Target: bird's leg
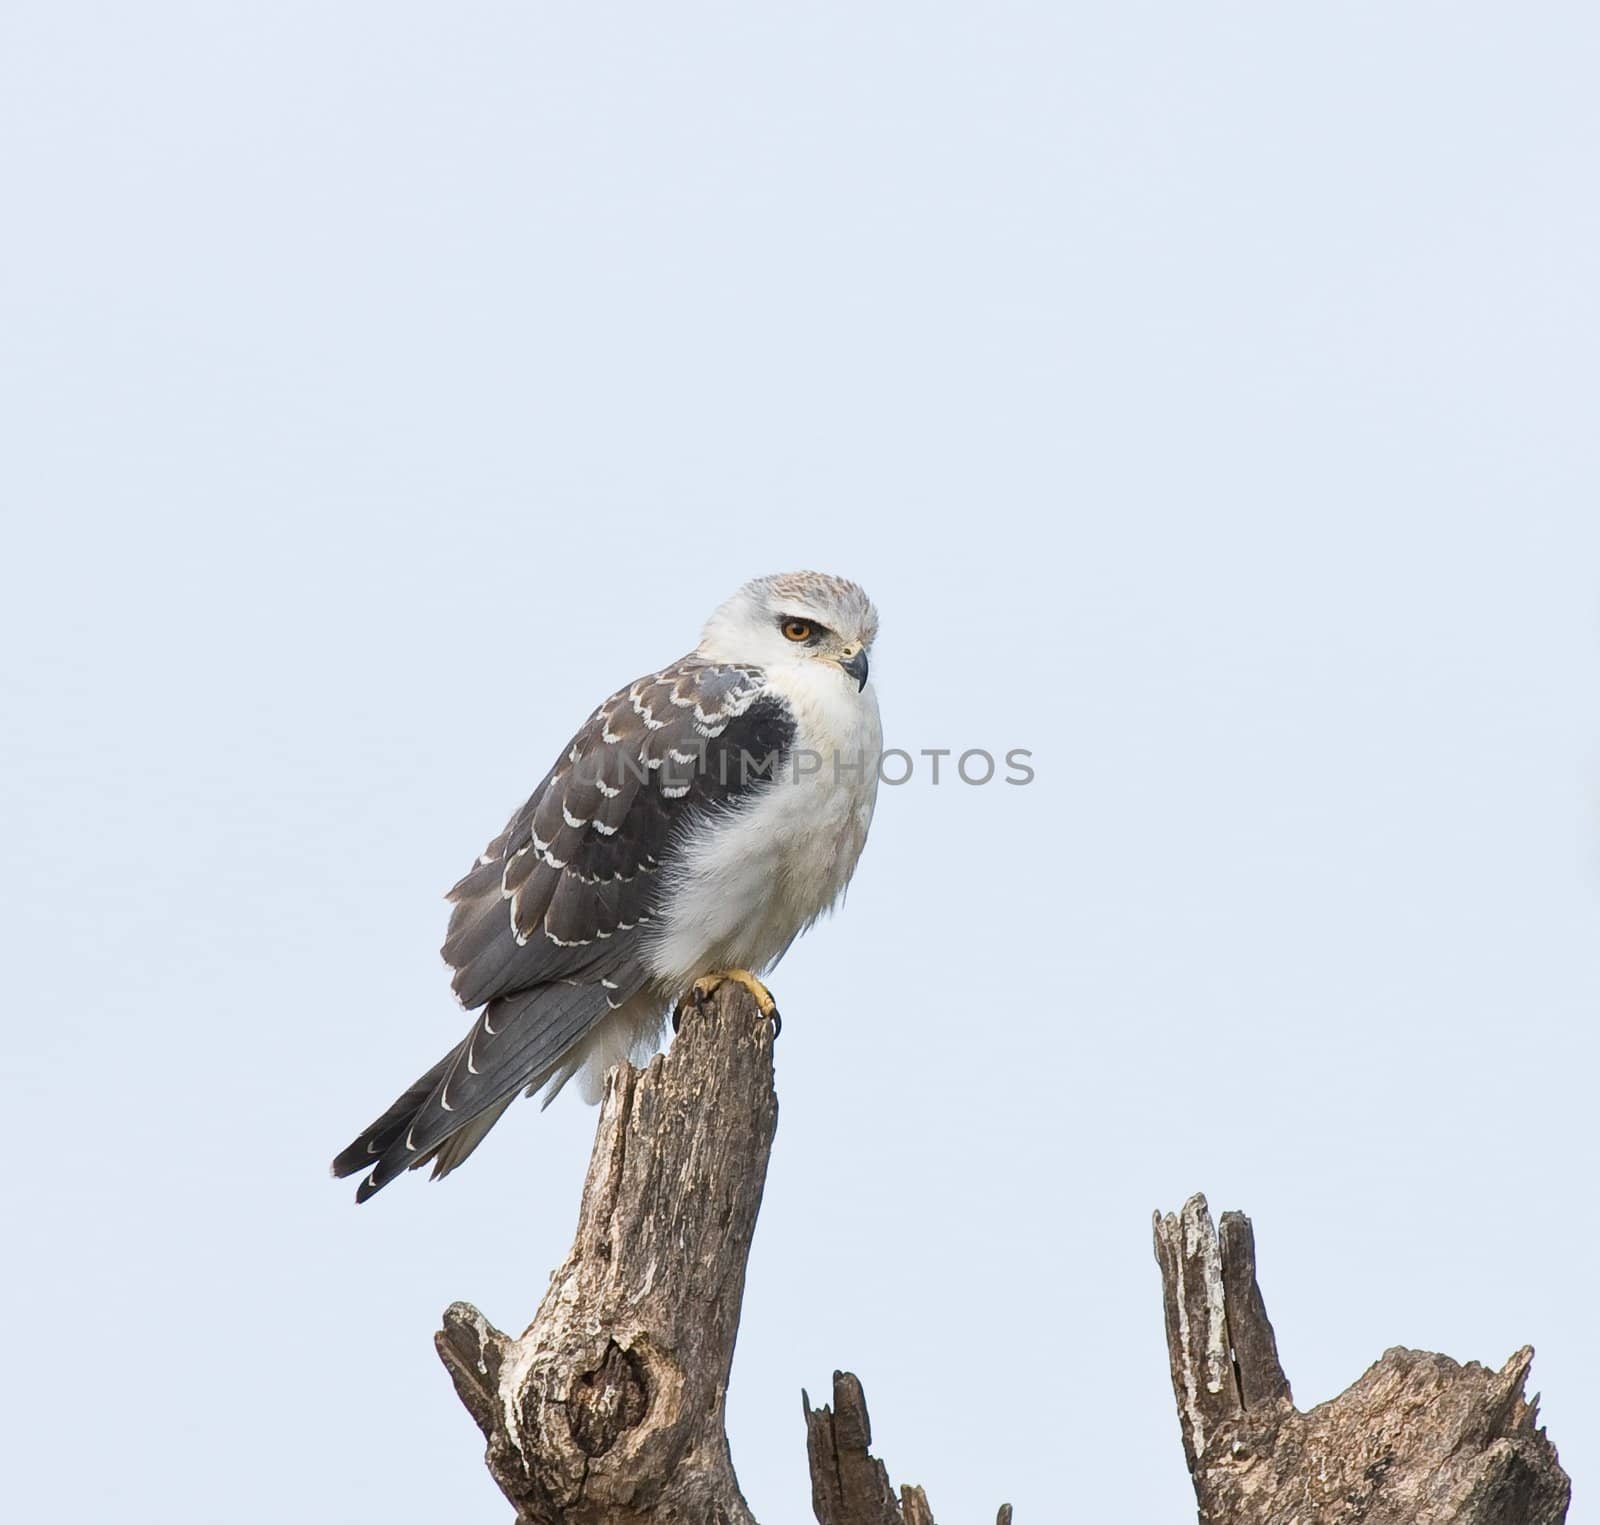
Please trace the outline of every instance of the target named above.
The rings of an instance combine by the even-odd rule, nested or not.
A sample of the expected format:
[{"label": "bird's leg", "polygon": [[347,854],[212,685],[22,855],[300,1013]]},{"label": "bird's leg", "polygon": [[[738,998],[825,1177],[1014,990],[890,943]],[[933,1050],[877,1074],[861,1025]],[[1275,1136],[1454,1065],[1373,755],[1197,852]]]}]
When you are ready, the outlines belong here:
[{"label": "bird's leg", "polygon": [[774,999],[768,989],[753,973],[745,969],[726,969],[711,972],[697,979],[680,1000],[674,1013],[673,1023],[674,1033],[678,1030],[685,1009],[691,1006],[700,1006],[710,999],[720,985],[725,982],[734,982],[747,990],[752,997],[761,1015],[772,1021],[775,1038],[781,1032],[782,1020]]}]

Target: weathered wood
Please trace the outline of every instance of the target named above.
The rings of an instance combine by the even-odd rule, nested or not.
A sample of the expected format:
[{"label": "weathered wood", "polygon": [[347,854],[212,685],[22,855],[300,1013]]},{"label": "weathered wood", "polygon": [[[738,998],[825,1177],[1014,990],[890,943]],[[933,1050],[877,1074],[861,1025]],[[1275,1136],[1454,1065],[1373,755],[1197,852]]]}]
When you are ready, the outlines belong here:
[{"label": "weathered wood", "polygon": [[[808,1395],[802,1393],[815,1517],[821,1525],[936,1525],[925,1490],[915,1485],[902,1485],[897,1499],[883,1462],[870,1454],[871,1427],[861,1383],[852,1373],[836,1371],[833,1377],[833,1404],[812,1408]],[[996,1525],[1012,1525],[1011,1505],[999,1508]]]},{"label": "weathered wood", "polygon": [[1537,1401],[1523,1397],[1533,1351],[1519,1349],[1498,1372],[1423,1352],[1392,1348],[1343,1394],[1304,1413],[1295,1409],[1258,1284],[1252,1226],[1241,1213],[1225,1213],[1218,1234],[1203,1196],[1195,1196],[1176,1214],[1155,1216],[1154,1241],[1162,1276],[1171,1374],[1184,1448],[1204,1525],[1516,1525],[1559,1525],[1565,1518],[1571,1487],[1545,1431],[1537,1426]]},{"label": "weathered wood", "polygon": [[[447,1309],[436,1346],[463,1403],[485,1435],[487,1467],[525,1525],[755,1525],[734,1474],[724,1427],[725,1400],[749,1254],[777,1119],[772,1060],[773,1027],[743,988],[730,982],[688,1013],[670,1051],[641,1071],[622,1064],[608,1078],[572,1251],[555,1274],[533,1321],[519,1339],[510,1339],[464,1302]],[[896,1501],[883,1466],[868,1455],[870,1428],[860,1383],[850,1374],[835,1373],[834,1410],[805,1407],[815,1506],[822,1525],[935,1525],[923,1491],[907,1487]]]},{"label": "weathered wood", "polygon": [[724,1408],[749,1252],[778,1114],[771,1060],[772,1028],[739,986],[727,985],[686,1019],[671,1051],[640,1071],[622,1064],[609,1076],[573,1246],[523,1336],[509,1340],[467,1304],[453,1304],[435,1343],[464,1403],[486,1436],[488,1469],[527,1525],[634,1525],[668,1521],[755,1525],[735,1479],[724,1430]]},{"label": "weathered wood", "polygon": [[[526,1331],[512,1340],[466,1303],[451,1305],[435,1344],[463,1402],[485,1435],[487,1465],[524,1525],[755,1525],[733,1470],[723,1423],[747,1261],[777,1119],[770,1025],[741,986],[726,984],[685,1022],[670,1052],[641,1072],[623,1064],[609,1077],[573,1246]],[[1304,1413],[1295,1408],[1259,1287],[1250,1220],[1229,1212],[1216,1230],[1203,1196],[1155,1222],[1173,1388],[1203,1525],[1561,1525],[1571,1487],[1523,1389],[1533,1352],[1521,1349],[1497,1372],[1426,1353],[1392,1348],[1341,1396]],[[836,1371],[831,1406],[804,1406],[814,1512],[821,1525],[935,1525],[926,1495],[915,1485],[893,1490],[885,1465],[871,1454],[871,1425],[859,1380]]]},{"label": "weathered wood", "polygon": [[852,1373],[836,1371],[833,1376],[833,1404],[812,1408],[808,1395],[802,1392],[812,1489],[813,1511],[820,1525],[936,1525],[924,1489],[915,1485],[903,1486],[897,1499],[883,1462],[870,1454],[871,1428],[862,1385]]}]

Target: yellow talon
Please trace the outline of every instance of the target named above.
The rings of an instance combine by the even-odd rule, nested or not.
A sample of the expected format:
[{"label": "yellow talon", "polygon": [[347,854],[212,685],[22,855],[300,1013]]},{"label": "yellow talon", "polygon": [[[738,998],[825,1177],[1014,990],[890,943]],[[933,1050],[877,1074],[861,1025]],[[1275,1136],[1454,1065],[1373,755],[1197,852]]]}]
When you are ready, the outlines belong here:
[{"label": "yellow talon", "polygon": [[769,1018],[776,1012],[776,1003],[769,990],[753,973],[745,969],[731,969],[712,972],[697,979],[692,988],[693,997],[698,1003],[709,999],[723,982],[733,982],[747,990],[754,1000],[761,1014]]},{"label": "yellow talon", "polygon": [[719,986],[726,982],[733,982],[743,987],[752,997],[760,1014],[773,1022],[775,1032],[781,1030],[781,1019],[774,999],[767,987],[752,973],[744,968],[712,971],[696,980],[675,1015],[674,1028],[686,1004],[701,1005],[712,997]]}]

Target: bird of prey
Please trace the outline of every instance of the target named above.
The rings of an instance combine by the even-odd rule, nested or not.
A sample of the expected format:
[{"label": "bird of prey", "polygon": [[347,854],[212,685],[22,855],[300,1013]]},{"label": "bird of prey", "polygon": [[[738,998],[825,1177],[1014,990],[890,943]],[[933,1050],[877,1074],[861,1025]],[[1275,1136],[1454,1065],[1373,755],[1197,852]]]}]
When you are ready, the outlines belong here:
[{"label": "bird of prey", "polygon": [[335,1176],[367,1173],[356,1195],[363,1202],[403,1171],[432,1163],[435,1178],[463,1163],[519,1093],[553,1095],[576,1074],[594,1102],[613,1063],[654,1051],[673,1005],[731,979],[750,987],[763,1014],[778,1019],[772,998],[758,979],[845,891],[865,842],[876,799],[881,735],[877,697],[867,678],[878,615],[862,588],[841,578],[802,571],[751,580],[714,612],[693,652],[609,697],[589,718],[523,806],[448,895],[453,906],[443,950],[461,1005],[477,1012],[469,1033],[332,1162]]}]

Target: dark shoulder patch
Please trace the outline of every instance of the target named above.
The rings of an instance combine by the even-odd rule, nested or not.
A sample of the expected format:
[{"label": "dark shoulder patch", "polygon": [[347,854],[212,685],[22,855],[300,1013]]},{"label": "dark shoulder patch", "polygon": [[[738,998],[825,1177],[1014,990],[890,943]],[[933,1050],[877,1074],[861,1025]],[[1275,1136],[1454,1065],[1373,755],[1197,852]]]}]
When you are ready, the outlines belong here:
[{"label": "dark shoulder patch", "polygon": [[792,754],[796,725],[786,703],[762,692],[761,669],[688,658],[613,695],[590,717],[541,785],[450,895],[455,905],[444,950],[459,998],[469,1007],[554,979],[627,982],[663,893],[663,866],[686,825],[702,812],[729,807],[777,783]]},{"label": "dark shoulder patch", "polygon": [[743,714],[731,721],[720,735],[707,742],[699,779],[691,786],[690,795],[698,805],[727,804],[780,780],[792,757],[796,730],[793,714],[782,700],[765,694],[753,702]]}]

